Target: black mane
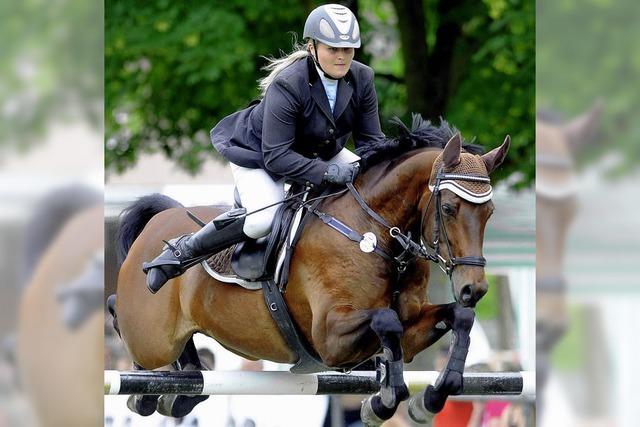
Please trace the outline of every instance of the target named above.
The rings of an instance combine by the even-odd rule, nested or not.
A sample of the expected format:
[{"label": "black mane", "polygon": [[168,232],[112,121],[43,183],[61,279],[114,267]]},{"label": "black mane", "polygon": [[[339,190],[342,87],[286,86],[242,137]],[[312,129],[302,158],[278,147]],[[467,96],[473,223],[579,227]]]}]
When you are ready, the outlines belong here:
[{"label": "black mane", "polygon": [[[361,157],[361,167],[365,170],[385,160],[392,160],[400,155],[413,150],[423,148],[443,148],[453,135],[460,131],[442,118],[439,126],[433,124],[428,120],[424,120],[419,113],[412,113],[412,125],[410,130],[397,116],[389,121],[397,127],[398,135],[392,138],[386,138],[382,141],[365,145],[356,149],[356,153]],[[463,148],[468,152],[474,154],[483,154],[483,148],[476,144],[468,143],[463,140]]]}]

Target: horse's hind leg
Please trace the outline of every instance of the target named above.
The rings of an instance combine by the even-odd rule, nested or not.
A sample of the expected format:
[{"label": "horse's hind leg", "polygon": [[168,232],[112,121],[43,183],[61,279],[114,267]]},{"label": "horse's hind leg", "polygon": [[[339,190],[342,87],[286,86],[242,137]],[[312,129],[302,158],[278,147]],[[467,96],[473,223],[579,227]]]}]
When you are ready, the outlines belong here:
[{"label": "horse's hind leg", "polygon": [[424,392],[414,395],[409,402],[409,413],[412,419],[417,422],[426,422],[431,415],[441,411],[449,395],[456,395],[462,393],[464,367],[470,343],[469,335],[475,318],[475,312],[470,308],[465,308],[458,304],[452,304],[449,310],[445,310],[446,316],[443,320],[446,324],[444,329],[451,328],[453,335],[446,366],[441,372],[434,385],[429,385]]},{"label": "horse's hind leg", "polygon": [[[197,395],[193,396],[187,395],[163,395],[158,400],[157,407],[158,412],[164,415],[179,418],[183,417],[190,413],[197,404],[209,398],[209,395]],[[184,370],[189,371],[196,370],[198,371],[206,369],[201,362],[194,344],[193,338],[189,338],[182,353],[176,362],[171,365],[177,370]]]},{"label": "horse's hind leg", "polygon": [[381,390],[363,402],[361,413],[361,419],[367,426],[378,425],[392,417],[401,401],[405,400],[410,395],[403,377],[403,354],[401,344],[401,339],[403,331],[403,327],[396,312],[390,309],[379,309],[372,314],[370,326],[380,340],[383,350],[383,356],[377,360],[377,368],[380,372]]},{"label": "horse's hind leg", "polygon": [[[127,407],[133,412],[143,416],[149,416],[155,412],[159,395],[130,395],[127,401]],[[120,331],[118,326],[116,310],[115,311],[116,295],[114,294],[108,297],[107,302],[107,308],[112,317],[113,326],[120,337]],[[134,362],[133,367],[134,370],[144,370],[144,368]]]},{"label": "horse's hind leg", "polygon": [[[142,416],[148,416],[152,414],[156,411],[157,402],[158,402],[159,395],[131,395],[127,401],[127,407],[133,412],[138,414]],[[145,369],[135,363],[133,365],[134,370],[143,370]]]}]

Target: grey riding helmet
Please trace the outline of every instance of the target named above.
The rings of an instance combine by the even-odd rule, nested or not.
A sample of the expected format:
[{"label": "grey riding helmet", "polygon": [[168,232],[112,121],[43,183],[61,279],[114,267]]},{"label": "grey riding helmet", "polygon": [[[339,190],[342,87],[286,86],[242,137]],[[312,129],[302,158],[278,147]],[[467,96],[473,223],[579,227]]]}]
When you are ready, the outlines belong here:
[{"label": "grey riding helmet", "polygon": [[331,47],[344,48],[359,48],[361,44],[359,25],[355,16],[347,7],[337,4],[328,4],[315,8],[309,15],[305,23],[303,34],[304,39],[308,38],[322,43]]}]

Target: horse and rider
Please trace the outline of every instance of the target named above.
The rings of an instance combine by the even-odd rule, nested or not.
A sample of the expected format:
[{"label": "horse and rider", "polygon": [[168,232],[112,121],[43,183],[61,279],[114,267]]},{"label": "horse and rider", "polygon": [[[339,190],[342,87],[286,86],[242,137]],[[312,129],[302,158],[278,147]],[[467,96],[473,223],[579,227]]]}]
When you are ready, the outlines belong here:
[{"label": "horse and rider", "polygon": [[[355,49],[361,46],[359,25],[353,13],[344,6],[331,4],[313,9],[304,26],[304,43],[286,57],[270,61],[268,76],[261,80],[262,99],[220,121],[211,132],[212,144],[230,164],[242,208],[228,213],[207,205],[186,209],[176,201],[161,195],[144,196],[123,212],[118,240],[121,263],[115,300],[110,304],[120,333],[138,369],[153,369],[172,364],[177,369],[203,369],[191,338],[197,331],[212,337],[231,351],[244,357],[294,364],[301,357],[284,336],[261,292],[219,282],[195,266],[208,256],[239,243],[263,238],[270,233],[280,203],[288,201],[284,183],[292,183],[312,198],[300,200],[296,207],[309,210],[289,263],[286,290],[282,295],[294,328],[316,358],[329,369],[349,370],[382,352],[380,369],[385,370],[381,392],[369,400],[362,416],[372,425],[390,417],[409,392],[402,379],[402,365],[450,331],[454,332],[448,363],[415,412],[440,410],[447,395],[460,392],[475,305],[487,291],[482,246],[485,226],[492,212],[490,174],[505,160],[510,139],[486,154],[465,143],[460,134],[443,120],[439,127],[416,116],[410,129],[399,123],[400,136],[388,139],[381,130],[372,68],[353,60]],[[207,396],[134,396],[129,407],[142,415],[158,411],[171,416],[183,416]],[[431,261],[440,266],[450,277],[455,303],[432,305],[426,296]],[[207,219],[200,228],[189,216]],[[356,153],[344,147],[352,137]]]}]

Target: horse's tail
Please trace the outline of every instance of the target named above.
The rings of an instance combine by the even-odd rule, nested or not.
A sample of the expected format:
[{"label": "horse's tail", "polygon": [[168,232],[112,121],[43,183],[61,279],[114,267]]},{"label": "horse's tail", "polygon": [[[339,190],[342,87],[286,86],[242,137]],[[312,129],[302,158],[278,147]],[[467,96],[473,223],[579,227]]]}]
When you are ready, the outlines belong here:
[{"label": "horse's tail", "polygon": [[116,249],[119,266],[123,263],[133,243],[153,216],[167,209],[178,207],[184,207],[179,202],[167,196],[157,193],[141,197],[122,211],[117,232],[116,241]]}]

